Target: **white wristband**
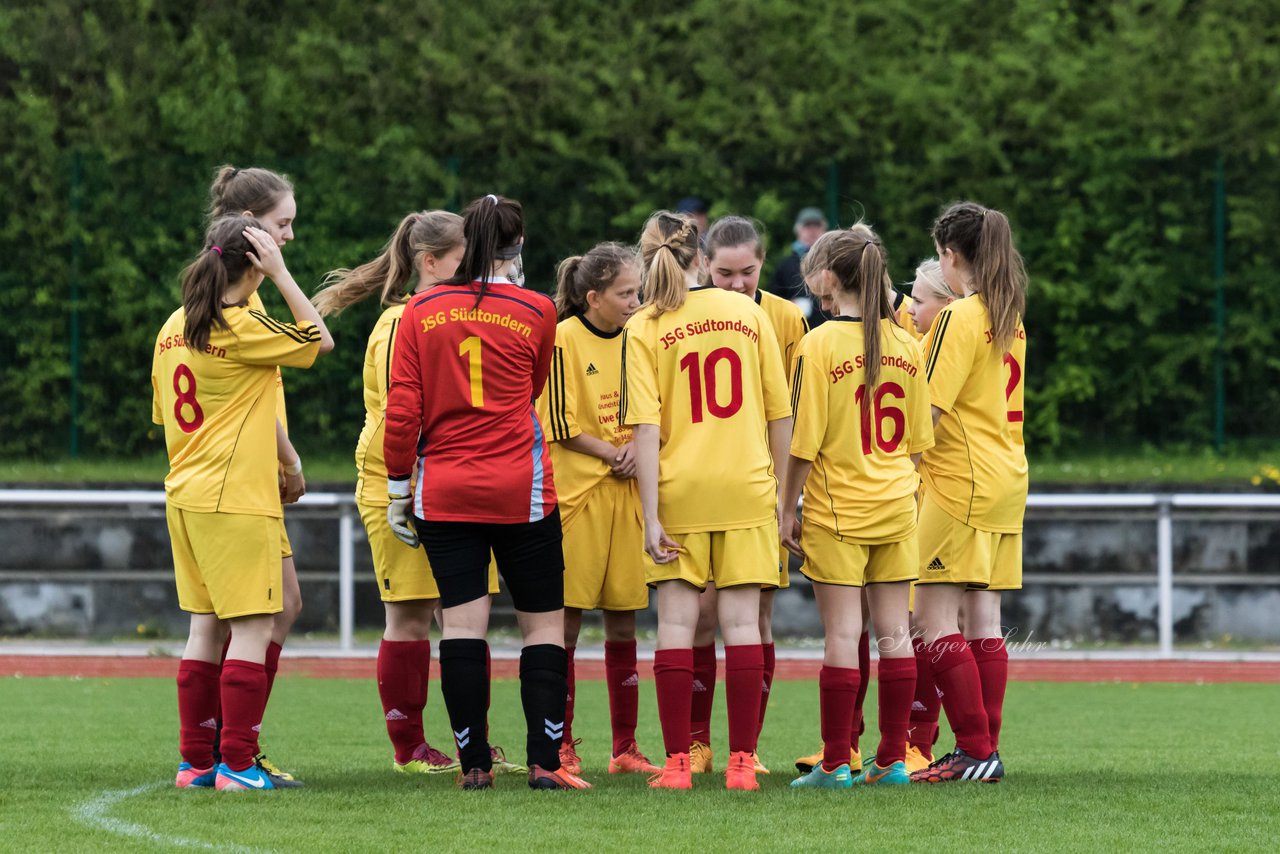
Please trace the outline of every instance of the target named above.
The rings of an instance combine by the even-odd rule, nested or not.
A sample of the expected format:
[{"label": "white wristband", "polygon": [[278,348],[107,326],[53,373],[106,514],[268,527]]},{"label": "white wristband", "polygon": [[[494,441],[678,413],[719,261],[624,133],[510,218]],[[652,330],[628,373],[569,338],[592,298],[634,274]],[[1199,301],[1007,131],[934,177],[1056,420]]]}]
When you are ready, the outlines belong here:
[{"label": "white wristband", "polygon": [[404,480],[397,480],[388,478],[388,492],[389,498],[393,500],[407,498],[410,494],[410,481],[406,479]]},{"label": "white wristband", "polygon": [[295,476],[302,474],[303,469],[301,460],[299,459],[291,465],[283,465],[283,470],[286,475]]}]

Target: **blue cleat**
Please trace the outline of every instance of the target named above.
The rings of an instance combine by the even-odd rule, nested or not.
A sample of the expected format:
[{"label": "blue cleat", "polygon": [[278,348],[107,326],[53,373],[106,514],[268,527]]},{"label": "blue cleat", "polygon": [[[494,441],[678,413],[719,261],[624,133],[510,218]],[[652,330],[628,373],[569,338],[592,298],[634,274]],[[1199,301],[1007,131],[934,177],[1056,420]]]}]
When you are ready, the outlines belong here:
[{"label": "blue cleat", "polygon": [[184,761],[180,764],[177,774],[175,784],[177,788],[195,787],[200,788],[214,788],[216,775],[215,766],[203,770],[194,768],[189,762]]},{"label": "blue cleat", "polygon": [[270,775],[264,771],[256,764],[242,771],[232,771],[224,762],[216,767],[216,787],[218,791],[269,790],[276,788]]},{"label": "blue cleat", "polygon": [[910,778],[904,761],[896,761],[886,768],[882,768],[872,758],[852,781],[856,785],[906,785],[910,783]]},{"label": "blue cleat", "polygon": [[789,786],[796,788],[845,789],[851,788],[853,784],[852,773],[848,764],[843,764],[831,772],[825,771],[820,760],[810,772],[792,781]]}]

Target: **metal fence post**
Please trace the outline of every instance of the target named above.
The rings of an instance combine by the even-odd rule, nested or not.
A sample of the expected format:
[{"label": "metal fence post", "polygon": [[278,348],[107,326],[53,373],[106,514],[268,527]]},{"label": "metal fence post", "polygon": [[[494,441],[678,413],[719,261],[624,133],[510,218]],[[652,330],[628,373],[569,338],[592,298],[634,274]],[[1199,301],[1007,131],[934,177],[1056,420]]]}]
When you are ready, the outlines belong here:
[{"label": "metal fence post", "polygon": [[1168,659],[1173,657],[1173,616],[1172,612],[1173,570],[1172,503],[1171,496],[1161,496],[1158,503],[1157,514],[1157,589],[1158,593],[1157,616],[1159,648],[1159,657]]},{"label": "metal fence post", "polygon": [[353,506],[344,502],[340,507],[339,530],[339,633],[340,649],[345,652],[351,651],[353,647],[354,603],[354,559]]}]

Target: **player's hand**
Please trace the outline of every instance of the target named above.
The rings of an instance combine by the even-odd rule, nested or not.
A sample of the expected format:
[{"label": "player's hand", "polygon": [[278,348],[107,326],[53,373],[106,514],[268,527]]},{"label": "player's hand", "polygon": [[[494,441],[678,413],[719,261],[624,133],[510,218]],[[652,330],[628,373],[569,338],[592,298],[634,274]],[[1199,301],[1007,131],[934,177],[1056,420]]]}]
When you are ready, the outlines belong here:
[{"label": "player's hand", "polygon": [[634,443],[629,442],[618,449],[616,456],[610,463],[612,475],[619,479],[634,479],[637,472],[637,464]]},{"label": "player's hand", "polygon": [[305,476],[300,472],[296,475],[286,474],[282,469],[280,479],[282,504],[292,504],[297,502],[306,492]]},{"label": "player's hand", "polygon": [[655,563],[661,565],[670,563],[677,559],[679,552],[683,550],[680,544],[669,538],[665,531],[660,523],[654,523],[645,527],[645,551]]},{"label": "player's hand", "polygon": [[389,504],[387,514],[389,524],[394,535],[402,542],[412,548],[416,548],[419,544],[419,539],[410,521],[410,516],[412,504],[412,496],[405,496],[400,498],[392,498]]},{"label": "player's hand", "polygon": [[785,513],[780,516],[779,531],[781,543],[791,553],[803,560],[805,556],[800,544],[801,525],[794,513]]},{"label": "player's hand", "polygon": [[244,235],[254,247],[254,251],[245,254],[257,271],[276,282],[288,273],[279,247],[269,233],[262,229],[250,226],[245,229]]}]

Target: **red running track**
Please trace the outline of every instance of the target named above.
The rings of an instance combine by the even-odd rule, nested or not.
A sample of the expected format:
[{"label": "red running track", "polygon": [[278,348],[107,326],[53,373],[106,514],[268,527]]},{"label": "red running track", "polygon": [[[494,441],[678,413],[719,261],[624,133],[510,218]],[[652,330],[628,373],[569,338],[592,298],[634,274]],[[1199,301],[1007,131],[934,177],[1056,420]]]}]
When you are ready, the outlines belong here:
[{"label": "red running track", "polygon": [[[1071,682],[1280,683],[1280,662],[1115,660],[1015,660],[1010,661],[1010,678],[1023,681]],[[0,656],[0,677],[175,678],[178,660],[174,658],[91,656]],[[281,660],[281,675],[320,678],[374,679],[376,662],[371,658],[314,658],[300,657]],[[779,659],[774,678],[788,680],[817,680],[820,661]],[[603,661],[578,659],[575,672],[578,679],[604,679]],[[494,659],[493,676],[510,680],[518,677],[517,659]],[[640,661],[640,671],[644,678],[652,678],[651,661]]]}]

